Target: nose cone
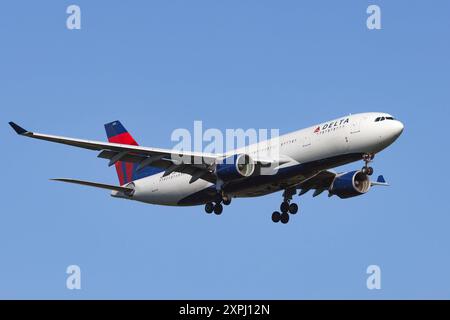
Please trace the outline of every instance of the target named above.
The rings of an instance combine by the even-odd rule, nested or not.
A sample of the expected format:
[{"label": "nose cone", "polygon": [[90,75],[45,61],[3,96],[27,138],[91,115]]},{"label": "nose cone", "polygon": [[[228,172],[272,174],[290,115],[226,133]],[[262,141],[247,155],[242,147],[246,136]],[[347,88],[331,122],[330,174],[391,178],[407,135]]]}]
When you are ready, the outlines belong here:
[{"label": "nose cone", "polygon": [[385,137],[385,142],[389,145],[395,141],[402,133],[404,129],[404,126],[400,121],[396,120],[392,120],[388,122],[386,122],[385,133],[383,136]]},{"label": "nose cone", "polygon": [[398,138],[402,133],[404,129],[404,127],[403,123],[397,120],[393,120],[391,126],[392,124],[392,133],[395,138]]}]

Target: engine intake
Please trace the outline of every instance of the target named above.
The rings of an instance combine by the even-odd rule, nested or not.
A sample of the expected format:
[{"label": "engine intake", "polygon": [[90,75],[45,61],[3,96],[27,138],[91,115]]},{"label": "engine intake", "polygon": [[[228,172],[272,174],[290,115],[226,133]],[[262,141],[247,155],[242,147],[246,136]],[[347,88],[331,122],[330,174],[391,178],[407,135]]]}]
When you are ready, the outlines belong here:
[{"label": "engine intake", "polygon": [[333,194],[343,199],[358,196],[367,193],[369,190],[371,185],[369,177],[361,171],[352,171],[343,174],[336,177],[329,191]]},{"label": "engine intake", "polygon": [[239,155],[234,155],[221,160],[216,165],[216,175],[224,181],[228,181],[232,180],[245,178],[250,176],[254,173],[255,169],[255,164],[250,156],[245,154],[237,154]]}]

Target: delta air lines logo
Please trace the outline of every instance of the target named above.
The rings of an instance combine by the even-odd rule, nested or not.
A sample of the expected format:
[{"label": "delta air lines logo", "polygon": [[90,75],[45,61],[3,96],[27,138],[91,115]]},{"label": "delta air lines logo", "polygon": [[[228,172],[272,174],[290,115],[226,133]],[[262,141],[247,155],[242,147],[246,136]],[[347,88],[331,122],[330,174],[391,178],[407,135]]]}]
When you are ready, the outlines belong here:
[{"label": "delta air lines logo", "polygon": [[332,122],[326,123],[321,126],[320,125],[316,127],[316,128],[314,131],[315,134],[322,134],[326,132],[334,131],[337,129],[344,127],[345,124],[349,123],[349,118],[342,118],[344,119],[337,120]]}]

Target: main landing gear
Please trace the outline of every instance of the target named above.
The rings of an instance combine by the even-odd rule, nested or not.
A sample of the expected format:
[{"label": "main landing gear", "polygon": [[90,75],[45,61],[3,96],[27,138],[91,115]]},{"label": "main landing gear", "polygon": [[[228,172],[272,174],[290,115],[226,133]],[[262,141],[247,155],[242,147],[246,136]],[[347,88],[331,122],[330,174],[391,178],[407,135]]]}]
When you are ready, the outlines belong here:
[{"label": "main landing gear", "polygon": [[209,202],[205,204],[205,212],[209,214],[213,212],[217,215],[219,215],[222,213],[223,209],[223,207],[221,203],[217,203]]},{"label": "main landing gear", "polygon": [[213,212],[217,215],[221,215],[223,211],[223,204],[224,205],[228,206],[231,202],[231,197],[225,197],[218,197],[216,201],[212,202],[209,202],[205,204],[205,212],[209,214]]},{"label": "main landing gear", "polygon": [[372,167],[369,166],[369,163],[373,161],[375,155],[371,153],[369,153],[363,155],[363,160],[365,163],[365,164],[361,171],[365,174],[370,176],[372,175],[374,171]]},{"label": "main landing gear", "polygon": [[292,197],[295,194],[296,190],[294,189],[292,190],[285,190],[283,194],[284,199],[280,206],[280,212],[277,211],[273,212],[272,217],[272,221],[276,223],[280,222],[284,224],[288,223],[290,218],[289,214],[295,215],[298,211],[298,205],[295,203],[291,203]]}]

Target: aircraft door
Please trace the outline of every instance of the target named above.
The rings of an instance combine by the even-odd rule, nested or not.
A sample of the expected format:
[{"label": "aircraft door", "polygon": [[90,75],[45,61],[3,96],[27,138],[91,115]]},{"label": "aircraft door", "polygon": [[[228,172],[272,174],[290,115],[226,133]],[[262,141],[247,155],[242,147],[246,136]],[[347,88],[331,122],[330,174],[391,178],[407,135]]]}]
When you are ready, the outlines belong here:
[{"label": "aircraft door", "polygon": [[347,132],[345,137],[344,137],[346,145],[346,149],[347,151],[356,147],[359,145],[361,137],[361,119],[359,118],[354,118],[350,121]]},{"label": "aircraft door", "polygon": [[351,123],[350,129],[350,133],[351,135],[355,134],[360,133],[360,119],[353,119],[353,121]]}]

